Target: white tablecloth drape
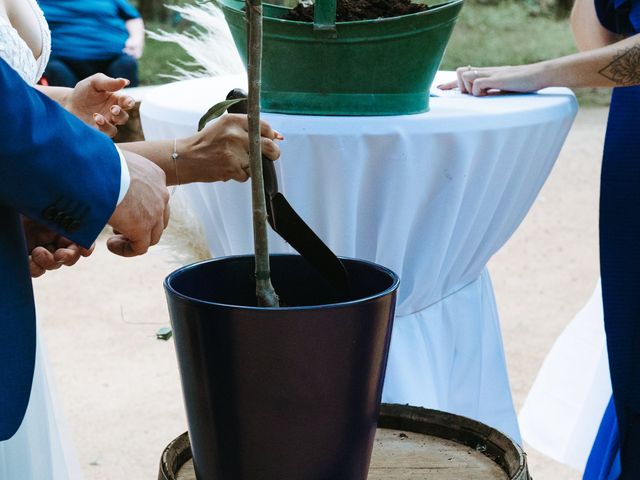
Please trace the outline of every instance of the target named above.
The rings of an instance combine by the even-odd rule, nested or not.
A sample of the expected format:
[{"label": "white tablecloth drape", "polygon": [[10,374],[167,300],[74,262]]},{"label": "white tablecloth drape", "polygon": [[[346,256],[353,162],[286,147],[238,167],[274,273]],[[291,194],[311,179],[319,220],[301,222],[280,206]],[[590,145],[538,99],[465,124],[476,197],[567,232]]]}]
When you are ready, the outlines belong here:
[{"label": "white tablecloth drape", "polygon": [[519,415],[523,436],[530,445],[551,458],[580,470],[584,469],[601,421],[612,394],[604,322],[601,285],[599,281],[592,297],[557,339],[542,366]]},{"label": "white tablecloth drape", "polygon": [[[264,118],[285,136],[281,158],[276,164],[281,190],[304,219],[338,255],[368,259],[391,268],[402,277],[383,401],[432,407],[474,418],[501,430],[519,441],[520,437],[510,392],[496,306],[485,263],[508,239],[525,216],[553,166],[576,113],[576,100],[567,89],[549,89],[540,94],[473,98],[457,93],[433,92],[440,96],[432,98],[430,113],[391,117],[332,117],[264,114]],[[247,83],[241,76],[186,81],[161,87],[147,96],[140,113],[147,139],[171,138],[192,134],[201,115],[232,88]],[[196,184],[183,187],[193,210],[202,221],[211,251],[218,256],[252,252],[250,185],[229,182],[210,185]],[[292,251],[274,234],[270,239],[273,252]],[[435,84],[451,77],[451,73],[441,74]]]}]

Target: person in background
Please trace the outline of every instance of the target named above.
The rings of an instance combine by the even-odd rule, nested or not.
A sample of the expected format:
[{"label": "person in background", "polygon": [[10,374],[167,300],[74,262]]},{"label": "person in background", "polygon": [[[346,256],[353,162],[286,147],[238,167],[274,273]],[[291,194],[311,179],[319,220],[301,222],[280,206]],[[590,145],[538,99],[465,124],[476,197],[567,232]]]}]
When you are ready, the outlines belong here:
[{"label": "person in background", "polygon": [[138,11],[126,0],[39,0],[39,4],[42,9],[49,24],[52,37],[52,55],[44,75],[44,83],[53,86],[74,87],[77,82],[96,73],[103,73],[111,77],[128,79],[132,87],[139,85],[137,60],[141,58],[144,47],[144,23]]}]

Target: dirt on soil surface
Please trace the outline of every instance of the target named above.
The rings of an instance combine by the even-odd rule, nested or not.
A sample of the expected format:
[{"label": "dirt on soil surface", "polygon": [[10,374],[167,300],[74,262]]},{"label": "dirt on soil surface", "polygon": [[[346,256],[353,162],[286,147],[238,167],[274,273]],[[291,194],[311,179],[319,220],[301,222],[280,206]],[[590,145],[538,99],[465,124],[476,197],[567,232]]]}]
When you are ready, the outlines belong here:
[{"label": "dirt on soil surface", "polygon": [[[422,12],[429,9],[428,5],[412,3],[411,0],[338,0],[336,20],[340,22],[387,18]],[[286,20],[309,22],[313,22],[314,18],[314,5],[309,5],[299,4],[283,18]]]}]

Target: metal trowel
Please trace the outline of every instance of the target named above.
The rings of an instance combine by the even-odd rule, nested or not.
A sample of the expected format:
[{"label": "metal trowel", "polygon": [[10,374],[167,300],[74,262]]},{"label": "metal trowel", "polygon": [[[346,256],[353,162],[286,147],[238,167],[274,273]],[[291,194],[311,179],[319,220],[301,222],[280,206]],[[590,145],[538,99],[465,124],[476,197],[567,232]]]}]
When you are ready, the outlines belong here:
[{"label": "metal trowel", "polygon": [[[272,229],[277,233],[322,274],[329,284],[345,297],[349,292],[349,283],[347,271],[341,261],[303,220],[292,207],[282,193],[278,192],[278,183],[276,171],[273,162],[263,156],[262,161],[268,222]],[[231,105],[226,109],[230,113],[238,113],[247,114],[247,101],[242,101]],[[239,89],[235,89],[227,95],[227,100],[246,98],[247,94]]]}]

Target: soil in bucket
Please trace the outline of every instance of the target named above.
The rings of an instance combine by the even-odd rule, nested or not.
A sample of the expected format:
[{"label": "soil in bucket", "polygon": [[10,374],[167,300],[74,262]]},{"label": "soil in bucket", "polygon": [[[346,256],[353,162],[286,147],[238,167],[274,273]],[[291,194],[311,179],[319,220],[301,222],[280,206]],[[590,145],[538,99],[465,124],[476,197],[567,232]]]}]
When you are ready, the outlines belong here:
[{"label": "soil in bucket", "polygon": [[[410,14],[422,12],[429,9],[428,5],[414,3],[410,0],[337,0],[336,21],[341,22],[365,20],[395,17]],[[300,3],[285,16],[283,18],[287,20],[307,22],[314,22],[314,6]]]}]

